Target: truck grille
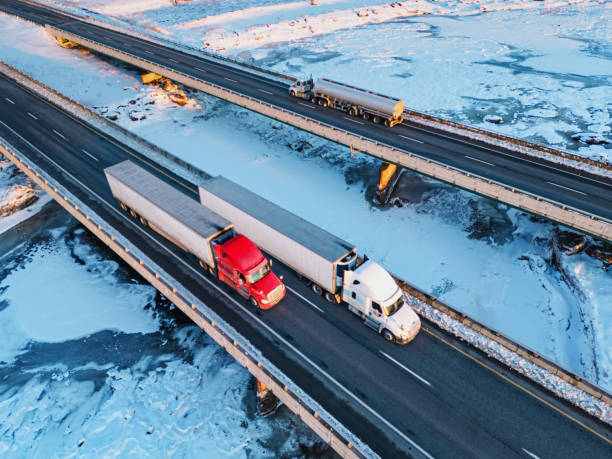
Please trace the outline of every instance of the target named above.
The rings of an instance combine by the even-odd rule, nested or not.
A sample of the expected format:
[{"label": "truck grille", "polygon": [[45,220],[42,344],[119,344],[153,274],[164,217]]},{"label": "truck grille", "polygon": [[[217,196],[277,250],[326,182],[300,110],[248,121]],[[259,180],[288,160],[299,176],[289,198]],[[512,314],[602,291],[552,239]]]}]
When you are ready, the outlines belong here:
[{"label": "truck grille", "polygon": [[270,304],[274,304],[278,302],[283,297],[284,289],[283,285],[280,285],[272,291],[268,296],[268,301],[269,299]]}]

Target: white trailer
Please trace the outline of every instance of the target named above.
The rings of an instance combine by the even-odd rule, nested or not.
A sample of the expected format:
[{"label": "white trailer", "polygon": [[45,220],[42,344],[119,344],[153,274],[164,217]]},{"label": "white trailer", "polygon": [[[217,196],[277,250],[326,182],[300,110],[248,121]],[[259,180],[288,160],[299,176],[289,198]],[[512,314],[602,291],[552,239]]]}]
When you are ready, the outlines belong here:
[{"label": "white trailer", "polygon": [[[215,268],[215,259],[211,247],[211,241],[215,238],[233,227],[232,223],[227,219],[200,205],[195,201],[173,187],[159,179],[130,161],[124,161],[105,169],[104,171],[113,195],[124,208],[128,208],[134,216],[138,216],[143,222],[182,249],[193,254],[210,267]],[[232,237],[234,232],[229,232]]]},{"label": "white trailer", "polygon": [[377,122],[382,122],[390,128],[402,122],[405,106],[402,100],[393,98],[345,84],[326,79],[318,78],[315,83],[312,79],[306,80],[298,80],[289,90],[291,96],[310,100],[314,103],[342,110],[353,116],[359,116]]},{"label": "white trailer", "polygon": [[199,183],[199,191],[201,203],[234,223],[235,229],[249,238],[261,248],[312,282],[312,290],[319,295],[324,294],[326,299],[333,303],[346,302],[350,310],[364,319],[365,323],[384,335],[386,339],[403,344],[413,339],[420,329],[420,321],[412,309],[403,302],[403,293],[390,275],[380,266],[367,258],[361,259],[357,256],[356,247],[269,201],[223,177],[219,176]]}]

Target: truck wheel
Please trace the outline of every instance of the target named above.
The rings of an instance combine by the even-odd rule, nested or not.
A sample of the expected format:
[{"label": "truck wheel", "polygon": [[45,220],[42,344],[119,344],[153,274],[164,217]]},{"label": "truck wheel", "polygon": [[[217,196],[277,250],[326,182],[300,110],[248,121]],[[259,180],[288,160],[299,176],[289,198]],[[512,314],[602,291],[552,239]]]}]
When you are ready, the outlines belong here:
[{"label": "truck wheel", "polygon": [[365,120],[369,120],[369,114],[364,112],[362,115],[362,118]]},{"label": "truck wheel", "polygon": [[290,92],[290,96],[292,97],[296,97],[296,94],[294,90],[291,90]]},{"label": "truck wheel", "polygon": [[250,303],[256,308],[259,309],[260,307],[258,300],[254,297],[252,295],[249,299]]},{"label": "truck wheel", "polygon": [[139,219],[142,225],[146,227],[147,225],[148,227],[148,223],[147,220],[142,217],[139,218]]},{"label": "truck wheel", "polygon": [[385,119],[384,124],[385,127],[390,127],[390,121],[389,119]]},{"label": "truck wheel", "polygon": [[136,219],[137,217],[138,219],[138,216],[136,212],[132,209],[130,209],[130,211],[129,211],[131,216]]},{"label": "truck wheel", "polygon": [[380,118],[378,116],[374,116],[372,120],[374,123],[378,124],[380,122]]},{"label": "truck wheel", "polygon": [[382,334],[386,341],[393,342],[395,341],[395,337],[394,336],[389,330],[385,329],[382,332]]},{"label": "truck wheel", "polygon": [[323,291],[321,287],[318,284],[314,283],[313,283],[311,287],[314,293],[319,296],[322,295]]},{"label": "truck wheel", "polygon": [[122,209],[127,212],[128,210],[128,209],[127,205],[120,201],[119,200],[119,204]]},{"label": "truck wheel", "polygon": [[340,300],[339,295],[330,293],[331,292],[325,292],[324,296],[327,301],[332,304],[338,304],[340,303],[339,298]]}]

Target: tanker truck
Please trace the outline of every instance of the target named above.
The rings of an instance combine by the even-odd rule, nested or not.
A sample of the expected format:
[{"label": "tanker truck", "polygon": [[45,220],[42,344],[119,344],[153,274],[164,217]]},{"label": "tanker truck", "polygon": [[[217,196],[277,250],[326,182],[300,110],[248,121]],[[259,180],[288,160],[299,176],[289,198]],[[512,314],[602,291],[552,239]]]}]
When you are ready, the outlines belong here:
[{"label": "tanker truck", "polygon": [[105,174],[113,196],[118,199],[120,207],[142,223],[187,252],[195,255],[206,272],[230,286],[257,308],[268,309],[278,303],[285,295],[285,286],[271,270],[269,262],[253,242],[243,235],[237,234],[231,222],[130,161],[127,160],[104,169]]},{"label": "tanker truck", "polygon": [[269,201],[223,177],[219,176],[199,183],[200,202],[205,206],[234,223],[236,230],[247,236],[266,252],[292,269],[307,280],[316,295],[323,295],[331,303],[346,303],[349,310],[362,318],[367,325],[383,335],[385,339],[402,344],[409,342],[416,336],[420,328],[420,320],[414,311],[404,303],[403,292],[386,270],[366,257],[359,257],[355,246],[339,238]]},{"label": "tanker truck", "polygon": [[330,107],[341,110],[353,116],[358,116],[376,123],[383,123],[388,127],[393,127],[403,121],[404,103],[403,101],[351,86],[321,78],[317,79],[315,83],[312,78],[305,80],[297,80],[289,89],[290,96],[305,99],[325,107]]}]

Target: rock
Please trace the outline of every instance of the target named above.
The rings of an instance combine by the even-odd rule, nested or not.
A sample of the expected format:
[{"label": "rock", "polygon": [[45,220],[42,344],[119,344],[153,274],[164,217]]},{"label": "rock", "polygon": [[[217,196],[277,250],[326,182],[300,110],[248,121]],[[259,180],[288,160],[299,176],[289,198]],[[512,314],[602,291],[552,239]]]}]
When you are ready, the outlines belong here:
[{"label": "rock", "polygon": [[27,186],[17,185],[13,185],[2,192],[2,199],[0,202],[0,217],[7,216],[12,214],[28,206],[37,200],[38,196],[32,187]]},{"label": "rock", "polygon": [[133,121],[137,121],[146,119],[146,115],[142,112],[138,110],[132,110],[129,114],[130,119]]},{"label": "rock", "polygon": [[605,138],[602,134],[596,133],[591,133],[585,132],[583,133],[577,133],[571,136],[572,139],[579,142],[591,145],[606,145],[612,143],[609,139]]},{"label": "rock", "polygon": [[118,118],[119,117],[115,114],[111,115],[108,115],[107,118],[108,119],[112,121],[116,121]]},{"label": "rock", "polygon": [[500,116],[496,115],[486,115],[483,120],[486,122],[488,122],[494,124],[502,124],[503,122],[503,120]]}]

